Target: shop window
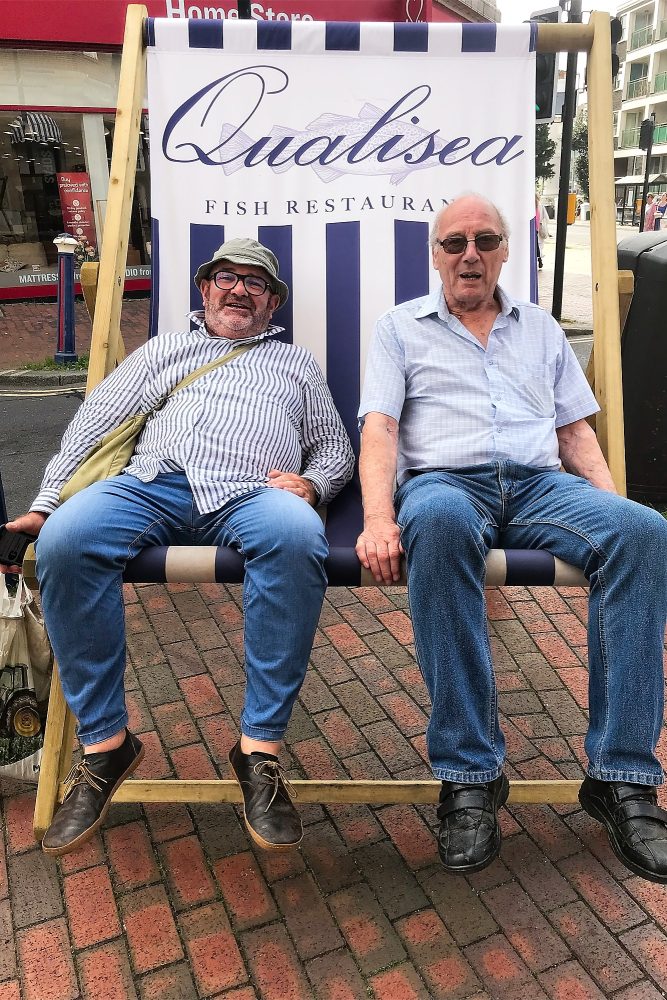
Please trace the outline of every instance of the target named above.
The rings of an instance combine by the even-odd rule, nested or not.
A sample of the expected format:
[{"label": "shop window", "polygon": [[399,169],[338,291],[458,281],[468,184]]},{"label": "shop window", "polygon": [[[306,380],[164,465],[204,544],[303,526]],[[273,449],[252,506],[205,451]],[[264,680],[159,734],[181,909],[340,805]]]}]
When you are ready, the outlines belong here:
[{"label": "shop window", "polygon": [[[65,229],[58,177],[64,175],[85,174],[80,115],[55,115],[30,111],[0,113],[0,275],[51,272],[58,256],[52,240]],[[95,240],[94,222],[90,230]]]},{"label": "shop window", "polygon": [[[50,112],[46,113],[25,109],[20,112],[0,112],[0,298],[3,289],[24,285],[34,286],[35,294],[40,295],[39,285],[54,285],[57,254],[53,239],[66,231],[78,240],[77,261],[97,259],[106,205],[108,177],[104,175],[104,159],[110,160],[114,123],[114,114],[90,115],[84,124],[82,113]],[[148,123],[144,115],[138,160],[127,267],[141,267],[140,276],[149,277],[146,265],[150,265],[150,201]],[[86,152],[90,151],[97,174],[91,177]]]}]

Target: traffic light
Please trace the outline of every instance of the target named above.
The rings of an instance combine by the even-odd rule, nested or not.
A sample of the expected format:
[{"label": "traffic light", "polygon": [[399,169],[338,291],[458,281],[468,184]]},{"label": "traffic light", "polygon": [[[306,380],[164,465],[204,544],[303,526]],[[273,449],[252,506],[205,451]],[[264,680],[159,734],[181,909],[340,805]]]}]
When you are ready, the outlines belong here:
[{"label": "traffic light", "polygon": [[653,142],[653,136],[655,124],[654,120],[651,118],[647,118],[642,121],[640,126],[639,147],[643,150],[647,151],[651,149]]},{"label": "traffic light", "polygon": [[610,20],[611,40],[611,52],[612,74],[612,79],[615,79],[619,71],[620,64],[620,60],[616,50],[617,45],[622,36],[622,23],[621,19],[615,17]]},{"label": "traffic light", "polygon": [[[536,112],[536,123],[553,122],[555,111],[557,80],[557,53],[538,53],[536,55],[536,94],[535,98]],[[540,23],[559,23],[560,8],[556,7],[542,11],[533,13],[529,21]]]}]

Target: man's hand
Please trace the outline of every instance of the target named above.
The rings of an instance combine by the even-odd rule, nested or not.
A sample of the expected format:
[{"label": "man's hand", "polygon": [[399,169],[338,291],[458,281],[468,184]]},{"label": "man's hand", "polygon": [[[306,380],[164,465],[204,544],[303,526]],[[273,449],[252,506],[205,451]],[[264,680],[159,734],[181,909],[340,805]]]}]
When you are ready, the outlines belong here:
[{"label": "man's hand", "polygon": [[376,518],[368,520],[357,541],[355,552],[363,566],[371,572],[378,583],[389,585],[398,581],[401,575],[401,557],[404,551],[400,541],[400,530],[396,522],[388,518]]},{"label": "man's hand", "polygon": [[282,489],[292,493],[304,499],[314,508],[317,504],[317,496],[312,482],[298,475],[291,473],[286,473],[276,469],[271,469],[268,476],[267,486]]},{"label": "man's hand", "polygon": [[[47,518],[47,515],[36,511],[32,511],[11,521],[7,522],[5,526],[8,531],[21,532],[32,535],[37,536]],[[23,572],[20,566],[7,566],[0,563],[0,572],[7,574],[15,574]]]}]

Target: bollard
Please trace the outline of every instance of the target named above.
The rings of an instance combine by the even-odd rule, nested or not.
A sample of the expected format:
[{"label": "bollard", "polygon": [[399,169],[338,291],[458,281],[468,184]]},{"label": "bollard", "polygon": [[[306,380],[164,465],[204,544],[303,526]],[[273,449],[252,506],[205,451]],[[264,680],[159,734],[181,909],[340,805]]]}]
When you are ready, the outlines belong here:
[{"label": "bollard", "polygon": [[61,234],[53,240],[58,250],[58,291],[57,348],[54,358],[57,364],[64,364],[76,362],[79,358],[75,351],[74,279],[74,251],[79,243],[75,238],[67,234]]}]

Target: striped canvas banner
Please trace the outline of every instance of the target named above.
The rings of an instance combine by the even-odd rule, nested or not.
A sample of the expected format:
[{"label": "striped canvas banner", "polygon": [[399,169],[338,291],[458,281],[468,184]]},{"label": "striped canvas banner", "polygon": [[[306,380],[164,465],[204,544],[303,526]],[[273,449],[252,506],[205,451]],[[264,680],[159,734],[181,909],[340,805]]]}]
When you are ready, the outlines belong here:
[{"label": "striped canvas banner", "polygon": [[149,21],[148,75],[151,147],[154,295],[151,332],[183,328],[185,314],[202,303],[191,276],[225,239],[243,235],[259,239],[276,253],[292,295],[275,319],[285,328],[285,338],[310,347],[325,372],[349,430],[354,433],[356,407],[366,350],[376,317],[395,304],[426,293],[439,280],[430,263],[427,234],[436,211],[459,192],[477,190],[500,205],[511,225],[510,256],[501,281],[516,298],[535,298],[534,206],[534,34],[530,25],[291,22],[153,19]]}]

